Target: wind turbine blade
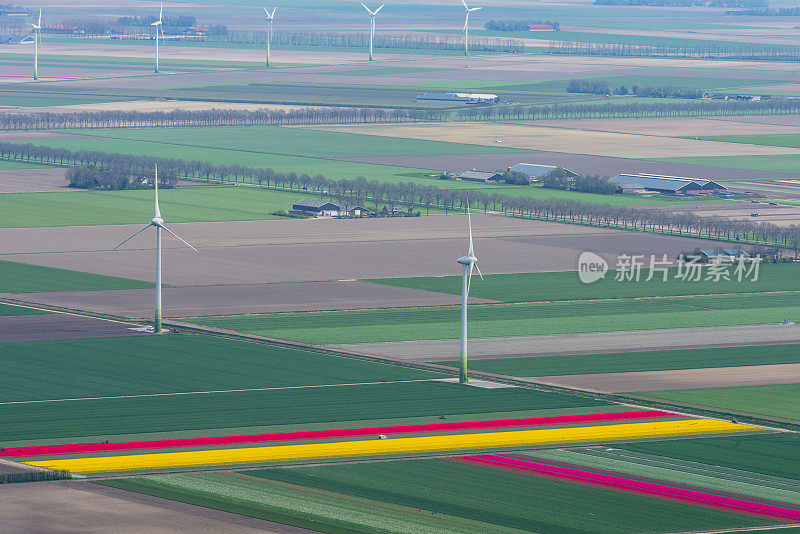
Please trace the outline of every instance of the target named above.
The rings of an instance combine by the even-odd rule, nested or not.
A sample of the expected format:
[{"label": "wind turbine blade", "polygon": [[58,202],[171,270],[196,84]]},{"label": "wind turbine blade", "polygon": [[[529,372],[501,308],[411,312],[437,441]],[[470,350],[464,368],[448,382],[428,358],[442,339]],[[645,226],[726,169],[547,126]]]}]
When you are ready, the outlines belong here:
[{"label": "wind turbine blade", "polygon": [[368,13],[372,16],[376,15],[363,3],[361,3],[361,4]]},{"label": "wind turbine blade", "polygon": [[476,262],[475,264],[474,264],[481,279],[483,282],[483,277],[479,267]]},{"label": "wind turbine blade", "polygon": [[155,166],[155,195],[154,218],[161,218],[160,210],[159,206],[158,187],[158,174],[157,163]]},{"label": "wind turbine blade", "polygon": [[470,12],[477,11],[477,10],[481,10],[483,8],[481,7],[475,7],[477,8],[473,8],[469,9]]},{"label": "wind turbine blade", "polygon": [[179,236],[170,230],[166,227],[166,226],[162,225],[160,227],[173,236],[189,247],[196,252],[198,252],[197,249],[190,244],[184,240]]},{"label": "wind turbine blade", "polygon": [[386,4],[382,4],[374,13],[376,16],[379,13],[384,6]]},{"label": "wind turbine blade", "polygon": [[268,12],[267,8],[262,6],[263,9],[268,16],[269,14],[269,10]]},{"label": "wind turbine blade", "polygon": [[272,20],[274,19],[274,17],[277,7],[274,7],[272,12],[269,15],[269,19]]},{"label": "wind turbine blade", "polygon": [[39,11],[38,24],[38,28],[41,28],[41,19],[42,15],[42,11],[41,7]]},{"label": "wind turbine blade", "polygon": [[467,283],[467,298],[469,298],[471,284],[471,280],[473,269],[474,266],[475,268],[475,263],[470,262],[470,266],[469,273]]},{"label": "wind turbine blade", "polygon": [[151,226],[153,226],[153,222],[149,223],[141,229],[139,230],[129,237],[122,242],[117,245],[113,250],[117,250],[117,249],[137,235],[145,230]]},{"label": "wind turbine blade", "polygon": [[160,8],[159,18],[158,21],[161,22],[163,18],[163,3],[161,3]]},{"label": "wind turbine blade", "polygon": [[464,5],[465,9],[469,10],[469,8],[465,1],[466,0],[461,0],[463,5]]}]

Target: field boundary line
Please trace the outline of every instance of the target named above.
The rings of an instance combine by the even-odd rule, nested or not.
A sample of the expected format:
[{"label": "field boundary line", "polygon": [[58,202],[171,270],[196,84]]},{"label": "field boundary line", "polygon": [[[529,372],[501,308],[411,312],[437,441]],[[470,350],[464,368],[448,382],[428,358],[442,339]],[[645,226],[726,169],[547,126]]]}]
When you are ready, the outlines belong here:
[{"label": "field boundary line", "polygon": [[198,391],[161,393],[141,394],[110,396],[87,397],[73,398],[12,401],[0,402],[0,405],[5,405],[28,404],[62,402],[93,400],[102,400],[132,398],[190,395],[261,391],[321,388],[326,388],[342,386],[376,385],[381,384],[423,382],[432,382],[448,380],[449,379],[432,378],[430,379],[417,379],[352,383],[309,385],[256,388]]}]

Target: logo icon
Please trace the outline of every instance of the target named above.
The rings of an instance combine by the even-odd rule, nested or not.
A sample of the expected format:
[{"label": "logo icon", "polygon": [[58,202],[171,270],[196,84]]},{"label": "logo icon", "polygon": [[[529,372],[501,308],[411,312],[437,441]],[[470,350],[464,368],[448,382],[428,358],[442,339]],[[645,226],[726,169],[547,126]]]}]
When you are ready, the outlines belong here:
[{"label": "logo icon", "polygon": [[609,268],[607,262],[600,256],[592,252],[585,251],[579,256],[578,263],[578,275],[581,282],[585,284],[590,284],[604,278]]}]

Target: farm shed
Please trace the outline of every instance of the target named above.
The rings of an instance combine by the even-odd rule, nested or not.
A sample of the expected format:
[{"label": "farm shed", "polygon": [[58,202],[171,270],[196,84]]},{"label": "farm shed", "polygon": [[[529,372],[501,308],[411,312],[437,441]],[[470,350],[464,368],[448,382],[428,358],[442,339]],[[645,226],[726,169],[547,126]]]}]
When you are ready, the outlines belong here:
[{"label": "farm shed", "polygon": [[316,217],[338,217],[341,211],[341,207],[338,205],[330,202],[304,199],[293,204],[292,211],[298,214]]},{"label": "farm shed", "polygon": [[[519,163],[508,168],[507,171],[520,172],[527,175],[531,183],[535,182],[559,169],[557,166],[533,164],[531,163]],[[567,169],[562,168],[567,177],[575,177],[579,175]]]},{"label": "farm shed", "polygon": [[693,195],[718,192],[727,190],[726,188],[715,182],[703,179],[696,179],[683,177],[667,176],[639,173],[641,174],[620,174],[609,180],[623,188],[623,185],[629,186],[633,184],[643,187],[647,191],[653,191],[665,194],[678,194]]},{"label": "farm shed", "polygon": [[403,206],[399,204],[387,204],[389,205],[384,205],[382,209],[381,208],[381,213],[385,215],[401,215],[405,213],[405,210]]},{"label": "farm shed", "polygon": [[469,170],[458,174],[457,179],[468,181],[479,182],[485,183],[491,181],[497,181],[502,179],[502,175],[495,172]]},{"label": "farm shed", "polygon": [[447,101],[473,103],[495,103],[500,101],[499,96],[494,94],[462,93],[450,92],[425,92],[418,96],[416,101]]},{"label": "farm shed", "polygon": [[748,253],[741,249],[710,249],[700,251],[702,258],[710,263],[735,262],[741,260],[749,260],[750,258]]}]

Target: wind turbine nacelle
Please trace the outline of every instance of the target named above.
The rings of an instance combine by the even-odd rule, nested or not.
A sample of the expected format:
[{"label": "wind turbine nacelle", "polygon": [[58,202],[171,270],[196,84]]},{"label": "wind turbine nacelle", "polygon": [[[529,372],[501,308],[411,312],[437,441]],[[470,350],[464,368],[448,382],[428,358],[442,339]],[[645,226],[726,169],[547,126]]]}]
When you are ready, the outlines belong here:
[{"label": "wind turbine nacelle", "polygon": [[164,222],[163,218],[158,217],[154,217],[151,221],[151,224],[158,227],[162,227]]},{"label": "wind turbine nacelle", "polygon": [[472,264],[477,263],[478,259],[474,256],[463,256],[457,260],[458,263],[465,266],[468,266]]}]

